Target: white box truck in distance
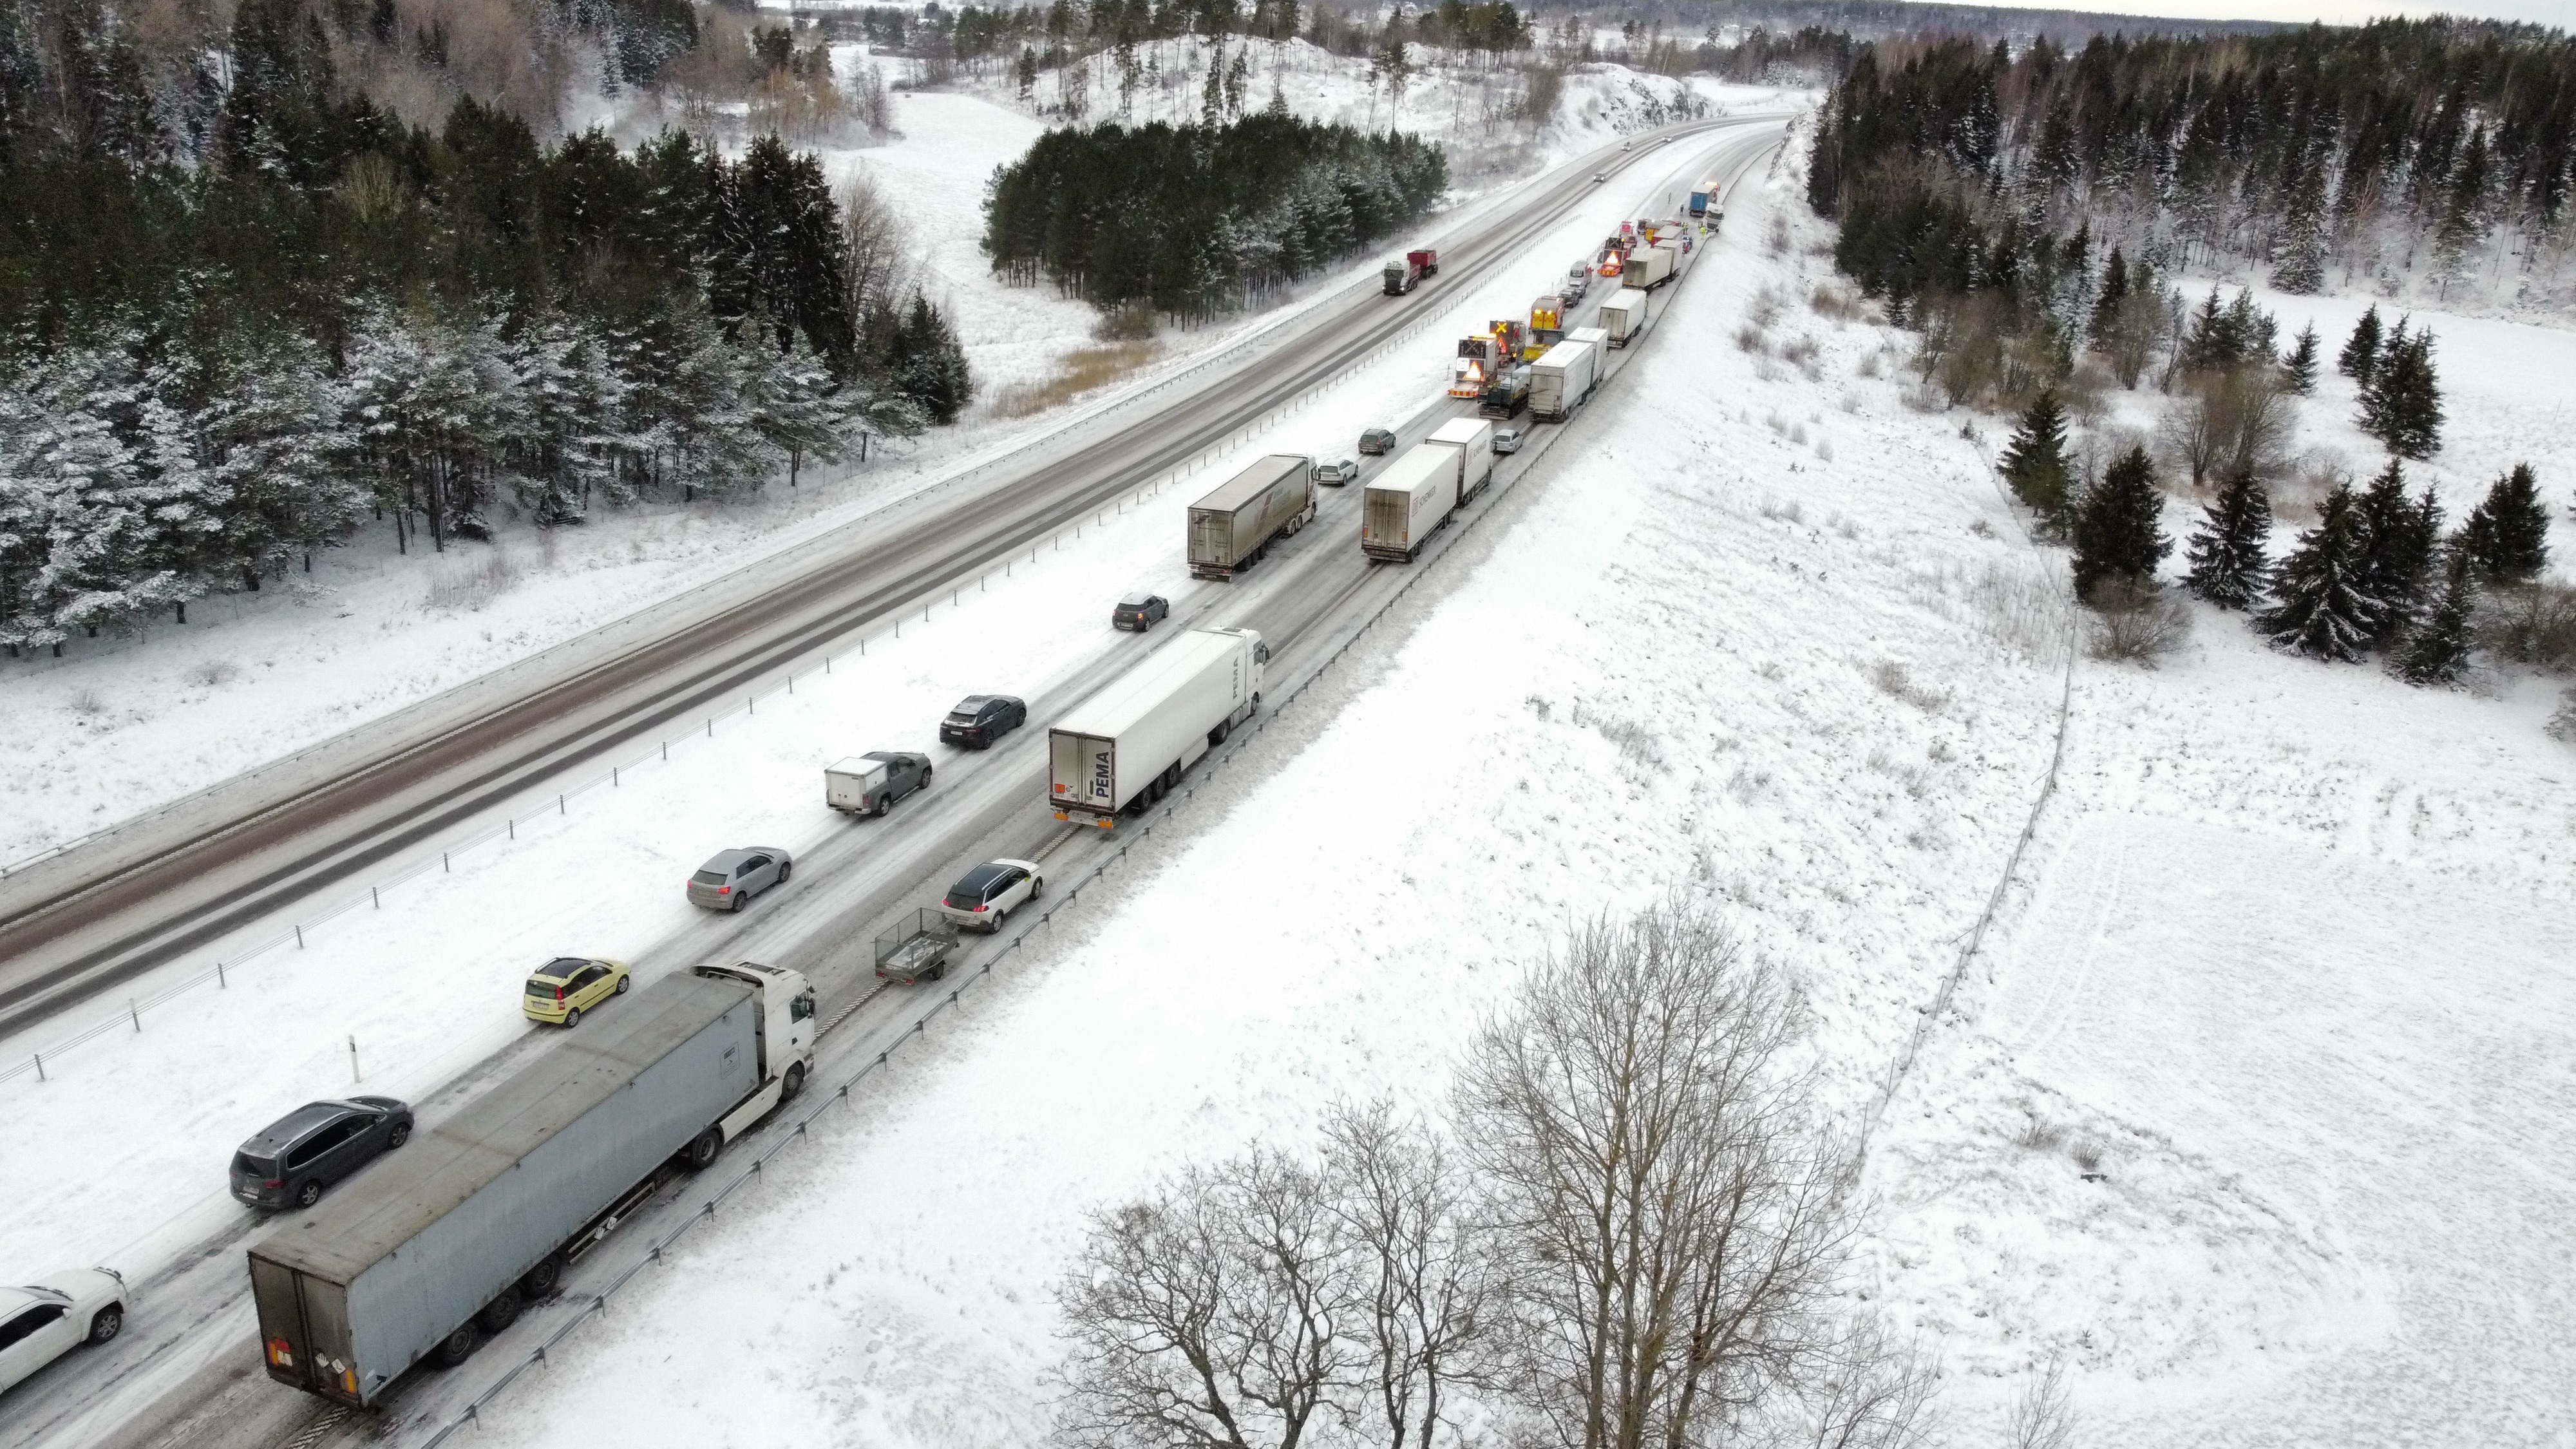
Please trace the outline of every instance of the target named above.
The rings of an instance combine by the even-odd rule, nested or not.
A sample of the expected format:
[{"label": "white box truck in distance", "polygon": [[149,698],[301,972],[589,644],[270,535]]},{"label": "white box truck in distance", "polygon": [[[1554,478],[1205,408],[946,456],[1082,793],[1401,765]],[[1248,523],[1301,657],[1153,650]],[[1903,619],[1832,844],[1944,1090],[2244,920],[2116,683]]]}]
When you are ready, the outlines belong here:
[{"label": "white box truck in distance", "polygon": [[1649,293],[1631,288],[1624,288],[1604,302],[1600,314],[1610,348],[1625,348],[1645,332],[1649,316]]},{"label": "white box truck in distance", "polygon": [[1366,485],[1362,505],[1361,551],[1370,559],[1411,562],[1429,536],[1447,521],[1456,507],[1460,460],[1454,447],[1424,443],[1411,448]]},{"label": "white box truck in distance", "polygon": [[1677,255],[1671,248],[1655,245],[1636,248],[1632,251],[1623,274],[1623,281],[1627,286],[1641,290],[1659,286],[1671,278],[1674,273]]},{"label": "white box truck in distance", "polygon": [[812,1064],[817,1023],[813,991],[799,972],[748,962],[664,977],[540,1050],[529,1063],[310,1209],[283,1214],[247,1255],[260,1341],[269,1377],[329,1399],[369,1408],[406,1369],[425,1358],[451,1367],[472,1352],[484,1334],[505,1330],[527,1302],[553,1292],[562,1272],[650,1198],[673,1166],[707,1167],[727,1142],[799,1089]]},{"label": "white box truck in distance", "polygon": [[1564,422],[1591,391],[1596,377],[1597,350],[1588,342],[1567,340],[1554,345],[1532,365],[1531,407],[1534,417],[1541,421]]},{"label": "white box truck in distance", "polygon": [[1268,651],[1255,630],[1236,628],[1186,632],[1087,700],[1049,730],[1050,806],[1056,818],[1111,827],[1117,815],[1132,806],[1139,809],[1162,797],[1188,767],[1221,741],[1257,708]]},{"label": "white box truck in distance", "polygon": [[1427,443],[1453,447],[1461,451],[1461,471],[1458,486],[1458,503],[1462,506],[1474,498],[1490,479],[1494,464],[1492,445],[1495,428],[1491,422],[1478,418],[1458,418],[1445,423],[1428,437]]}]

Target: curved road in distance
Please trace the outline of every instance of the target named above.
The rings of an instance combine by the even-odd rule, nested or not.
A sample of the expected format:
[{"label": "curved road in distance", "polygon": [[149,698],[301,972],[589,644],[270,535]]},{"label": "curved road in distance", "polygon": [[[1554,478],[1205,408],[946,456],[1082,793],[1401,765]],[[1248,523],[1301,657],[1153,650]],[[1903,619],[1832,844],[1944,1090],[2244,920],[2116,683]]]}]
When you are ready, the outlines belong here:
[{"label": "curved road in distance", "polygon": [[[325,782],[209,811],[161,841],[81,847],[0,880],[0,1035],[5,1035],[246,926],[530,790],[546,777],[624,746],[711,700],[729,700],[764,675],[1058,529],[1197,455],[1309,388],[1331,381],[1416,322],[1425,309],[1514,259],[1596,185],[1590,178],[1663,156],[1676,139],[1784,120],[1768,114],[1684,123],[1558,167],[1464,234],[1440,237],[1442,272],[1410,298],[1353,287],[1258,344],[1251,358],[1067,430],[1103,435],[1068,448],[1063,433],[1033,441],[986,470],[994,476],[972,488],[936,487],[832,532],[797,571],[767,587],[738,573],[731,582],[758,591],[658,629],[488,708],[416,738],[392,740]],[[187,820],[185,800],[146,819]]]}]

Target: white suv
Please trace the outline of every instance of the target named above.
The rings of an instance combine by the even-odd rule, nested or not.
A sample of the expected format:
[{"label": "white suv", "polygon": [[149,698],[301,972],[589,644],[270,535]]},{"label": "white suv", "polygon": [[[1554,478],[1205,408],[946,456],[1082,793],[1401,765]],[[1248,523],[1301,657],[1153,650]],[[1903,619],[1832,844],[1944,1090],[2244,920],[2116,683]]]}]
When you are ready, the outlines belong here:
[{"label": "white suv", "polygon": [[1000,931],[1010,910],[1037,898],[1044,887],[1039,865],[1027,860],[997,859],[972,868],[942,897],[941,914],[961,924],[991,932]]},{"label": "white suv", "polygon": [[125,1286],[121,1276],[109,1269],[68,1270],[31,1285],[0,1287],[0,1392],[27,1378],[63,1354],[82,1344],[103,1344],[117,1336],[123,1325]]}]

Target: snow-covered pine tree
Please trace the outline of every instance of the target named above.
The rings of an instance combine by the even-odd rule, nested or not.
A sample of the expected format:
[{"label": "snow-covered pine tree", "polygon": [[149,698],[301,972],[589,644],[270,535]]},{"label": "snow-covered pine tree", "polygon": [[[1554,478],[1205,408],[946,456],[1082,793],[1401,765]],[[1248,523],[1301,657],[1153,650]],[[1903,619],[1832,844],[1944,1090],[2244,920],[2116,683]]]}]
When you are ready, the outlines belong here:
[{"label": "snow-covered pine tree", "polygon": [[2338,370],[2366,387],[2380,358],[2383,337],[2383,324],[2374,302],[2367,307],[2338,356]]},{"label": "snow-covered pine tree", "polygon": [[626,386],[611,364],[609,342],[583,320],[558,317],[530,329],[509,346],[505,355],[525,404],[526,428],[513,449],[514,490],[540,526],[576,525],[586,516],[592,488],[614,473],[613,437]]},{"label": "snow-covered pine tree", "polygon": [[2217,288],[2213,286],[2202,304],[2192,313],[2180,347],[2180,366],[2184,372],[2208,371],[2228,366],[2238,359],[2238,348],[2229,311],[2221,302]]},{"label": "snow-covered pine tree", "polygon": [[2445,419],[2438,380],[2431,358],[2433,338],[2428,330],[2407,337],[2402,322],[2362,391],[2361,421],[2363,429],[2379,439],[2397,456],[2421,461],[2439,451],[2442,425]]},{"label": "snow-covered pine tree", "polygon": [[142,396],[126,349],[133,339],[119,335],[103,346],[71,348],[20,369],[0,391],[0,641],[12,650],[45,646],[58,655],[75,629],[91,634],[181,597],[148,513],[149,466],[117,428],[118,417],[136,410]]},{"label": "snow-covered pine tree", "polygon": [[2446,553],[2443,584],[2420,623],[2408,636],[2391,661],[2392,671],[2411,684],[2454,684],[2470,665],[2475,604],[2475,566],[2465,550],[2455,543]]},{"label": "snow-covered pine tree", "polygon": [[2323,166],[2310,161],[2287,192],[2287,214],[2276,251],[2271,276],[2272,284],[2283,292],[2298,295],[2312,295],[2323,289],[2327,251],[2324,230],[2325,195]]},{"label": "snow-covered pine tree", "polygon": [[2293,347],[2282,359],[2283,374],[2291,391],[2303,396],[2315,394],[2321,358],[2321,344],[2313,326],[2307,325],[2294,341]]},{"label": "snow-covered pine tree", "polygon": [[2053,389],[2043,389],[2023,414],[2020,423],[2003,456],[2000,470],[2015,496],[2038,515],[2043,528],[2053,531],[2064,526],[2073,474],[2065,452],[2065,414]]},{"label": "snow-covered pine tree", "polygon": [[2252,472],[2239,472],[2223,481],[2186,546],[2188,588],[2202,600],[2224,609],[2251,610],[2270,588],[2271,564],[2268,555],[2272,516],[2266,488]]},{"label": "snow-covered pine tree", "polygon": [[221,567],[252,589],[261,576],[281,572],[294,558],[339,540],[362,518],[367,506],[366,479],[357,466],[354,441],[344,429],[344,399],[318,349],[300,337],[287,337],[208,362],[222,369],[222,386],[210,390],[190,418],[217,502]]},{"label": "snow-covered pine tree", "polygon": [[2171,551],[2172,543],[2161,527],[2162,497],[2156,485],[2154,466],[2142,445],[2114,460],[2097,483],[2086,489],[2072,519],[2073,581],[2078,597],[2090,600],[2097,585],[2115,579],[2152,584],[2154,572]]},{"label": "snow-covered pine tree", "polygon": [[2358,498],[2357,509],[2364,549],[2358,583],[2363,592],[2380,601],[2383,610],[2372,639],[2375,646],[2385,648],[2413,627],[2425,600],[2439,542],[2441,517],[2438,503],[2428,489],[2420,504],[2407,497],[2402,464],[2394,457]]},{"label": "snow-covered pine tree", "polygon": [[2111,344],[2117,329],[2123,304],[2128,297],[2130,286],[2128,266],[2121,247],[2115,242],[2105,265],[2100,288],[2094,299],[2085,335],[2094,347],[2107,349]]},{"label": "snow-covered pine tree", "polygon": [[2275,575],[2273,606],[2254,617],[2255,626],[2275,648],[2329,661],[2357,662],[2371,645],[2382,611],[2381,604],[2359,587],[2365,546],[2356,503],[2349,484],[2339,484],[2322,504],[2319,525],[2301,535],[2298,545],[2283,561]]},{"label": "snow-covered pine tree", "polygon": [[2535,474],[2527,463],[2519,463],[2495,482],[2486,498],[2468,515],[2463,532],[2464,548],[2480,572],[2491,582],[2506,584],[2526,582],[2536,578],[2548,564],[2548,514],[2538,494]]}]

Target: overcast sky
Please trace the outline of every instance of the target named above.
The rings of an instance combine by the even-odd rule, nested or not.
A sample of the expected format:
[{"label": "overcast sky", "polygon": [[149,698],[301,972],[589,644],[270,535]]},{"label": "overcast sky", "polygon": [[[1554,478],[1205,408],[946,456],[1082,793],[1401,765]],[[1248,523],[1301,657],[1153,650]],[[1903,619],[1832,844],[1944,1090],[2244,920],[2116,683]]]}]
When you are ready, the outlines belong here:
[{"label": "overcast sky", "polygon": [[[2314,20],[2335,24],[2353,24],[2393,13],[2414,16],[2444,13],[2533,22],[2576,31],[2576,0],[2467,0],[2454,4],[2395,4],[2372,0],[2126,0],[2100,0],[2100,4],[2076,0],[2026,0],[2030,8],[2083,9],[2116,13],[2223,19],[2259,19],[2304,22]],[[2025,0],[1981,0],[1985,3],[2009,5],[2024,4]]]}]

